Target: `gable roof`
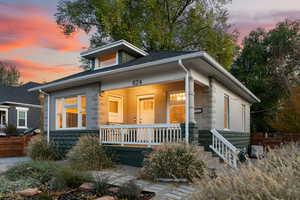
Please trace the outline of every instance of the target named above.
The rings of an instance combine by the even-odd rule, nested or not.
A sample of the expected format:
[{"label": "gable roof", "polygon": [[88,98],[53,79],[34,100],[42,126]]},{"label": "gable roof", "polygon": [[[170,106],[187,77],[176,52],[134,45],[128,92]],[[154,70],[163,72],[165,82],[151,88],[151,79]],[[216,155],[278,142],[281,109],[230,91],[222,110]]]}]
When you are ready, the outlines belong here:
[{"label": "gable roof", "polygon": [[90,49],[81,53],[80,55],[85,58],[90,59],[88,58],[93,58],[97,57],[97,54],[101,54],[103,52],[108,51],[106,50],[112,51],[110,50],[116,51],[121,50],[125,50],[130,53],[139,57],[140,56],[147,56],[148,54],[148,53],[141,49],[128,42],[125,40],[119,40],[96,48]]},{"label": "gable roof", "polygon": [[23,104],[40,105],[40,102],[38,97],[39,93],[37,91],[29,92],[28,91],[29,88],[40,86],[41,84],[33,82],[30,82],[23,85],[17,87],[15,86],[8,86],[0,85],[0,105],[3,104],[10,104],[12,103]]}]

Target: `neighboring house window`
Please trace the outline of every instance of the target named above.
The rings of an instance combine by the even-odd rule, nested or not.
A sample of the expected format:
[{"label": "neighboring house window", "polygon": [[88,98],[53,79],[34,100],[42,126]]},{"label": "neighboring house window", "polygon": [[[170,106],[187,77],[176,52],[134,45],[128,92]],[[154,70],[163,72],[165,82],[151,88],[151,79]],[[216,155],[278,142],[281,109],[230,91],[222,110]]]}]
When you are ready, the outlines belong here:
[{"label": "neighboring house window", "polygon": [[23,129],[27,129],[28,128],[27,125],[27,113],[29,109],[27,108],[20,107],[16,107],[17,113],[17,128]]},{"label": "neighboring house window", "polygon": [[230,105],[229,97],[230,96],[226,95],[224,97],[224,127],[225,129],[229,129],[230,127],[230,108],[229,104]]},{"label": "neighboring house window", "polygon": [[86,98],[87,97],[79,95],[81,96],[77,96],[62,98],[57,98],[56,101],[56,128],[59,129],[64,129],[81,128],[85,128],[87,119],[86,114]]},{"label": "neighboring house window", "polygon": [[168,99],[169,99],[168,103],[169,107],[169,123],[184,123],[185,121],[185,102],[186,98],[185,93],[184,91],[177,91],[173,92],[170,92],[169,95]]},{"label": "neighboring house window", "polygon": [[109,120],[107,120],[111,123],[123,123],[123,97],[119,96],[108,96],[108,100],[109,116]]},{"label": "neighboring house window", "polygon": [[246,131],[246,107],[243,103],[242,108],[242,123],[243,131],[247,132]]},{"label": "neighboring house window", "polygon": [[112,66],[118,64],[118,58],[117,53],[112,53],[114,54],[108,54],[110,55],[103,56],[99,58],[98,59],[98,68],[107,67]]}]

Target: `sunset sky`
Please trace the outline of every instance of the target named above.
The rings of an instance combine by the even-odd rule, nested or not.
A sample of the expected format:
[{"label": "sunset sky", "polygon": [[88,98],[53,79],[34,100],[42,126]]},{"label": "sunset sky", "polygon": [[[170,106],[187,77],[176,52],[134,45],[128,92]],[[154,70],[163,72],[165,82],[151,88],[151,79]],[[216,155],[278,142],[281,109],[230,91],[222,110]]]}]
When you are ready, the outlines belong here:
[{"label": "sunset sky", "polygon": [[[0,0],[0,60],[8,61],[14,63],[21,72],[21,82],[33,81],[42,82],[54,80],[61,77],[75,73],[80,71],[79,67],[79,53],[85,48],[89,47],[88,36],[82,32],[76,33],[72,38],[66,38],[57,27],[54,16],[58,0]],[[240,41],[252,30],[259,27],[263,27],[267,29],[274,27],[276,23],[286,18],[295,19],[300,18],[300,0],[233,0],[232,4],[228,5],[230,13],[230,22],[240,33]]]}]

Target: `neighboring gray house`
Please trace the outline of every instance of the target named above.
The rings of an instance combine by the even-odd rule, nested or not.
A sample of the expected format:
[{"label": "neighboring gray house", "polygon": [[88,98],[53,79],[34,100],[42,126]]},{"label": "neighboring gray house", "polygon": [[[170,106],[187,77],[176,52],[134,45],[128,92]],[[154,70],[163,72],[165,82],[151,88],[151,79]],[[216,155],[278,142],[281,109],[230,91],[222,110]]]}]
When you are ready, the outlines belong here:
[{"label": "neighboring gray house", "polygon": [[41,107],[39,99],[39,92],[35,91],[36,92],[28,92],[29,88],[40,86],[39,83],[30,82],[20,86],[6,86],[0,85],[0,133],[3,134],[3,130],[5,126],[9,124],[14,125],[17,129],[18,133],[21,133],[28,129],[35,128],[39,128],[40,124],[40,119]]},{"label": "neighboring gray house", "polygon": [[120,153],[125,152],[123,160],[126,164],[136,157],[131,152],[140,151],[151,148],[164,143],[179,142],[195,143],[205,146],[206,151],[211,149],[231,165],[236,166],[235,156],[239,148],[244,148],[249,144],[250,124],[250,105],[260,100],[225,69],[206,53],[202,51],[161,51],[148,53],[125,41],[121,40],[116,42],[83,52],[80,56],[89,60],[92,70],[86,71],[57,80],[34,88],[29,91],[40,91],[47,95],[45,105],[45,129],[48,133],[48,139],[56,141],[64,150],[69,149],[80,135],[91,134],[98,134],[100,143],[116,150]]}]

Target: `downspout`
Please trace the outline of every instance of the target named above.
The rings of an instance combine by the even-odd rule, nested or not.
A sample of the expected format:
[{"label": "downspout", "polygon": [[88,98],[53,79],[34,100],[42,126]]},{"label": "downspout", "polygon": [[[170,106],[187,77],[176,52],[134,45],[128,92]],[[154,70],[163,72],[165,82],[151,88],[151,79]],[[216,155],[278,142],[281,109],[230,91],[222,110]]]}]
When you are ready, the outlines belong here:
[{"label": "downspout", "polygon": [[45,92],[40,89],[39,91],[41,91],[39,92],[47,96],[47,105],[48,103],[47,108],[47,142],[49,145],[50,139],[50,94]]},{"label": "downspout", "polygon": [[189,99],[189,83],[190,71],[186,68],[182,62],[182,59],[179,59],[178,62],[179,66],[186,72],[185,81],[185,93],[186,97],[185,110],[185,116],[186,114],[185,121],[185,129],[186,143],[189,144],[189,117],[189,108],[190,104]]}]

